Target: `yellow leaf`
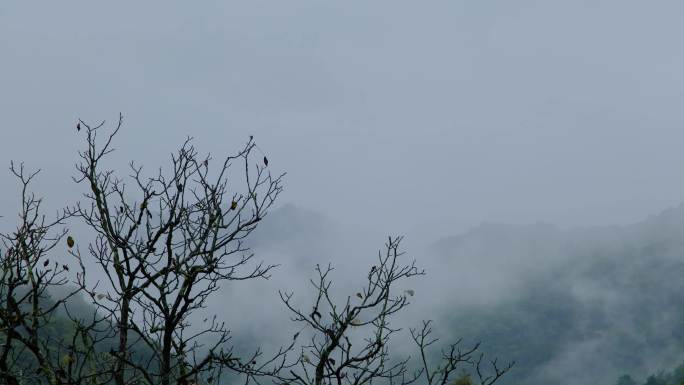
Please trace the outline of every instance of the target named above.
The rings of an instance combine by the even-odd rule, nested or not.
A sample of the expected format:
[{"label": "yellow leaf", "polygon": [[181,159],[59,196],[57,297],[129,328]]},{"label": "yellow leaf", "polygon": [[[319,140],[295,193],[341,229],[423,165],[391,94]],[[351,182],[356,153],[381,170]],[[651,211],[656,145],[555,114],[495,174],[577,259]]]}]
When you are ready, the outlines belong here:
[{"label": "yellow leaf", "polygon": [[63,363],[66,365],[73,364],[71,363],[75,362],[74,358],[70,355],[66,354],[68,355],[64,355],[62,358]]}]

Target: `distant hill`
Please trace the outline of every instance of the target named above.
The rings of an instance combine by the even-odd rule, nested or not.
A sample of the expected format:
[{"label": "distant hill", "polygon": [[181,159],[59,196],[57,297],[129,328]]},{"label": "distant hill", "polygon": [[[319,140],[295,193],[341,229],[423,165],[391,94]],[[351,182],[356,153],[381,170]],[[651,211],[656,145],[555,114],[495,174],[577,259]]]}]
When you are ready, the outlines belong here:
[{"label": "distant hill", "polygon": [[[428,271],[428,277],[421,280],[412,309],[418,309],[416,317],[434,319],[445,343],[461,336],[467,342],[482,341],[484,350],[504,361],[513,360],[517,362],[512,372],[501,380],[500,385],[556,384],[561,385],[675,385],[684,371],[680,365],[684,359],[684,205],[631,225],[564,230],[548,224],[516,225],[484,224],[464,233],[436,241],[426,250],[407,250]],[[272,212],[248,241],[258,255],[283,264],[284,270],[275,274],[275,279],[282,279],[282,287],[289,288],[289,279],[295,274],[310,275],[313,261],[329,261],[331,251],[354,239],[357,234],[322,215],[293,206],[285,206]],[[236,330],[236,348],[247,351],[260,340],[262,329],[244,327],[257,321],[251,318]],[[79,300],[72,305],[85,313],[92,311],[90,305]],[[54,330],[55,335],[68,333],[68,325],[57,323]],[[279,313],[283,310],[274,296],[272,310]]]},{"label": "distant hill", "polygon": [[[491,302],[491,306],[443,306],[442,315],[454,334],[483,341],[492,352],[503,358],[516,360],[519,364],[501,384],[614,384],[618,374],[629,373],[638,378],[674,367],[684,359],[684,254],[684,206],[679,206],[630,226],[587,228],[563,231],[549,225],[515,226],[489,224],[478,227],[465,234],[440,240],[430,248],[440,260],[462,275],[481,274],[482,280],[487,281],[486,275],[494,276],[492,297],[504,296],[505,300]],[[479,286],[470,284],[469,291],[488,290],[486,283]],[[452,291],[460,290],[457,278]]]},{"label": "distant hill", "polygon": [[[503,360],[515,360],[517,364],[512,372],[502,380],[501,385],[554,384],[564,385],[613,384],[624,373],[644,383],[649,375],[672,370],[684,361],[684,271],[684,206],[678,206],[631,225],[575,228],[567,230],[548,224],[514,225],[491,223],[482,224],[464,233],[434,241],[427,250],[406,250],[429,275],[416,284],[417,294],[412,309],[414,318],[434,318],[445,343],[462,336],[466,342],[482,341],[485,350]],[[298,267],[291,269],[284,265],[290,278],[297,268],[305,275],[315,261],[332,262],[338,266],[347,262],[329,257],[335,247],[351,242],[359,235],[320,214],[289,205],[273,211],[258,229],[252,240],[256,254],[275,253],[284,264],[294,262]],[[365,247],[372,253],[383,243],[381,239]]]}]

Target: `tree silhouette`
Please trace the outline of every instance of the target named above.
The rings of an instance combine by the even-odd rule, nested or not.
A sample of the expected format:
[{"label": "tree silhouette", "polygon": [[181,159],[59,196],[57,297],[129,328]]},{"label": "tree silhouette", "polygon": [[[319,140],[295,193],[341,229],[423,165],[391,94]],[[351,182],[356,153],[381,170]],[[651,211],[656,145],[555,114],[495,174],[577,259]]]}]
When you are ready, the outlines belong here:
[{"label": "tree silhouette", "polygon": [[[499,367],[496,360],[490,361],[487,372],[478,344],[462,351],[457,343],[444,350],[436,369],[428,365],[429,348],[438,340],[430,338],[431,320],[409,332],[417,347],[417,370],[410,357],[393,357],[389,348],[401,330],[392,326],[392,319],[408,305],[414,290],[396,291],[399,283],[425,273],[414,264],[402,262],[401,237],[389,238],[376,263],[364,272],[365,285],[338,300],[331,291],[333,266],[316,267],[317,279],[311,281],[316,297],[310,308],[297,307],[293,293],[279,292],[285,308],[302,328],[289,343],[266,356],[256,344],[248,354],[234,349],[227,324],[216,316],[197,317],[199,312],[206,316],[208,300],[224,285],[238,281],[269,278],[275,265],[257,261],[244,242],[267,215],[281,193],[284,174],[271,175],[268,159],[251,137],[234,153],[217,159],[199,154],[189,137],[171,157],[169,164],[150,173],[131,161],[127,177],[105,166],[124,118],[120,115],[113,129],[79,120],[76,134],[86,138],[74,181],[86,188],[82,200],[65,209],[50,220],[41,212],[41,199],[30,192],[29,185],[37,173],[27,173],[22,166],[10,168],[21,184],[21,205],[17,230],[0,236],[0,382],[12,385],[39,384],[62,385],[170,385],[215,384],[225,379],[226,371],[243,376],[245,382],[309,385],[362,385],[380,381],[389,385],[406,385],[419,381],[432,385],[446,385],[458,370],[469,369],[482,385],[493,385],[513,364]],[[66,230],[66,221],[77,221],[80,233]],[[54,253],[72,259],[56,261]],[[77,304],[85,298],[92,306]]]},{"label": "tree silhouette", "polygon": [[[78,176],[74,180],[87,186],[85,201],[67,210],[68,214],[83,220],[97,236],[87,249],[88,258],[95,261],[106,278],[104,285],[90,285],[85,275],[80,276],[79,286],[115,327],[119,345],[113,352],[115,363],[112,372],[115,385],[124,385],[133,381],[143,381],[150,384],[184,384],[217,377],[225,368],[243,372],[244,366],[255,361],[260,354],[258,348],[250,357],[238,357],[227,345],[231,336],[224,323],[215,317],[200,325],[189,325],[192,314],[205,307],[207,299],[225,282],[267,278],[274,265],[255,262],[243,242],[264,217],[282,190],[282,175],[274,177],[262,165],[250,163],[255,143],[251,137],[236,154],[215,160],[209,155],[200,157],[189,138],[172,157],[170,171],[145,176],[142,167],[130,163],[131,178],[125,179],[103,166],[106,156],[113,151],[112,142],[122,124],[121,116],[116,128],[99,140],[103,124],[95,126],[80,122],[86,137],[86,150],[80,153],[81,163],[77,165]],[[231,167],[242,162],[242,180],[231,172]],[[210,337],[213,342],[211,346],[201,346],[200,339]],[[72,253],[82,261],[81,249],[77,248]],[[150,352],[145,357],[136,355],[136,351]]]},{"label": "tree silhouette", "polygon": [[[513,363],[500,367],[495,360],[489,362],[491,371],[486,371],[482,354],[478,354],[479,344],[462,351],[459,347],[459,341],[451,345],[447,351],[443,351],[439,366],[435,368],[428,366],[427,349],[438,340],[431,338],[431,321],[424,321],[421,330],[411,329],[411,335],[418,348],[421,369],[410,371],[410,357],[391,358],[389,345],[401,329],[391,327],[391,319],[409,304],[408,298],[415,294],[411,288],[397,294],[396,285],[402,281],[425,273],[416,266],[414,261],[405,265],[399,258],[404,254],[400,250],[401,237],[389,238],[385,245],[384,252],[379,252],[376,264],[369,268],[365,284],[361,291],[336,301],[331,292],[333,267],[322,268],[316,265],[317,279],[311,283],[317,295],[310,312],[294,306],[292,293],[280,293],[281,299],[293,315],[293,321],[303,324],[311,333],[309,341],[300,347],[300,356],[293,368],[279,377],[280,383],[306,385],[365,385],[381,380],[388,384],[407,385],[422,379],[427,385],[447,385],[456,371],[467,366],[473,369],[482,385],[492,385],[512,368]],[[357,335],[361,333],[366,336],[360,339]]]}]

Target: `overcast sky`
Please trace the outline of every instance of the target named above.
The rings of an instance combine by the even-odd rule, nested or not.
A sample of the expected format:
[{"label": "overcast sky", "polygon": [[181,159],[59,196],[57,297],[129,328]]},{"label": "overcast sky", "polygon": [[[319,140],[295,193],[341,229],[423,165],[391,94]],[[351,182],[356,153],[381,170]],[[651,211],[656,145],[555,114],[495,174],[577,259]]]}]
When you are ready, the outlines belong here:
[{"label": "overcast sky", "polygon": [[[84,143],[74,130],[76,119],[114,122],[120,111],[125,115],[125,128],[116,143],[121,159],[134,159],[152,167],[163,163],[186,136],[195,136],[199,149],[217,154],[236,150],[251,133],[271,160],[272,170],[288,172],[282,203],[291,203],[326,214],[346,224],[361,224],[380,234],[401,233],[417,237],[454,234],[484,221],[517,223],[550,222],[563,226],[633,222],[684,201],[684,108],[683,2],[677,1],[524,1],[302,1],[102,2],[84,1],[34,2],[7,0],[0,2],[0,164],[7,165],[12,158],[44,169],[41,187],[57,203],[70,200],[82,189],[69,181],[78,148]],[[3,208],[16,199],[11,189],[3,188]],[[5,187],[12,179],[3,171],[0,182]]]}]

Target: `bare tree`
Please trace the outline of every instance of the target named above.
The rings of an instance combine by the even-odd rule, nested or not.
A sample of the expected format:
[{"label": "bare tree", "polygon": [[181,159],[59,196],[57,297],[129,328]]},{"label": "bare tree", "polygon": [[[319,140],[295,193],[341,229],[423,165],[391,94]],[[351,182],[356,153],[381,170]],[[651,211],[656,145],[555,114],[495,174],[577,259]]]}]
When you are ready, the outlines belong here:
[{"label": "bare tree", "polygon": [[[90,284],[85,275],[80,277],[79,284],[115,328],[119,344],[110,352],[115,363],[111,369],[115,385],[135,383],[158,384],[188,384],[202,380],[210,382],[226,369],[246,372],[255,367],[260,350],[247,357],[238,356],[228,344],[231,335],[226,325],[213,316],[191,325],[192,316],[206,306],[207,300],[224,282],[268,278],[273,265],[255,261],[243,241],[264,217],[282,190],[282,175],[272,176],[267,167],[269,162],[250,137],[238,153],[216,160],[209,155],[200,157],[189,138],[172,157],[168,172],[161,168],[149,176],[144,175],[142,167],[130,162],[130,176],[126,180],[103,166],[103,162],[113,150],[112,141],[122,125],[122,116],[111,133],[104,133],[104,122],[94,127],[80,120],[88,147],[81,153],[75,181],[87,185],[86,201],[70,209],[69,214],[83,219],[96,236],[87,249],[90,258],[95,261],[106,278],[105,282]],[[72,253],[82,260],[80,248],[76,247]],[[236,174],[230,172],[238,165],[243,169]]]},{"label": "bare tree", "polygon": [[[9,170],[18,178],[21,185],[21,204],[19,212],[19,223],[15,231],[0,236],[4,250],[0,252],[0,358],[0,382],[12,385],[33,383],[70,384],[80,383],[94,374],[87,362],[92,363],[94,340],[89,336],[98,319],[87,322],[78,321],[70,322],[67,314],[60,312],[68,300],[78,293],[78,289],[67,287],[69,266],[47,258],[60,245],[66,249],[72,244],[63,225],[70,215],[65,212],[58,213],[54,219],[47,219],[41,208],[42,200],[29,190],[29,185],[39,172],[26,172],[23,165],[16,166],[13,162]],[[67,244],[60,243],[66,238]]]},{"label": "bare tree", "polygon": [[[429,366],[427,349],[439,340],[431,337],[432,332],[431,321],[424,321],[421,329],[411,329],[410,332],[413,340],[419,349],[421,366],[418,373],[424,377],[426,385],[448,385],[458,370],[470,369],[476,375],[480,385],[492,385],[513,367],[514,362],[510,362],[501,366],[497,359],[485,360],[484,354],[479,352],[480,342],[466,348],[461,348],[461,339],[449,345],[448,349],[443,349],[439,358],[439,364],[435,367]],[[467,371],[466,378],[472,377]]]},{"label": "bare tree", "polygon": [[[209,155],[201,157],[188,138],[172,156],[169,165],[147,175],[140,166],[130,162],[130,175],[122,177],[104,165],[123,122],[121,115],[115,127],[107,132],[104,123],[92,126],[80,120],[77,127],[86,144],[74,180],[87,188],[83,201],[58,213],[51,221],[41,213],[41,201],[28,188],[36,173],[25,173],[23,166],[10,168],[22,185],[19,225],[14,232],[0,236],[4,250],[0,250],[0,382],[11,385],[38,384],[63,385],[186,385],[219,382],[225,371],[244,375],[246,383],[267,378],[281,384],[316,385],[369,385],[378,381],[391,385],[408,385],[423,379],[427,385],[447,385],[458,368],[467,368],[485,385],[492,385],[510,369],[513,363],[500,367],[496,360],[485,361],[478,344],[461,351],[459,340],[443,351],[437,367],[430,367],[428,349],[435,343],[429,321],[425,321],[422,328],[410,330],[420,354],[418,369],[413,370],[411,358],[390,356],[390,344],[401,330],[392,326],[391,320],[408,305],[413,290],[397,291],[400,282],[425,273],[412,262],[401,262],[400,237],[390,238],[367,273],[363,287],[338,301],[332,289],[331,266],[316,267],[317,279],[311,281],[316,295],[310,309],[302,310],[293,303],[293,293],[278,293],[295,321],[303,326],[289,344],[266,357],[258,347],[249,352],[237,352],[231,344],[231,333],[223,321],[206,313],[208,301],[223,285],[235,281],[268,278],[275,265],[256,261],[244,242],[268,213],[282,189],[283,174],[271,176],[267,159],[250,137],[236,153],[216,160]],[[77,265],[59,264],[47,258],[62,243]],[[62,226],[69,218],[80,219],[91,233],[71,234]],[[95,306],[80,314],[72,313],[70,302],[83,296]],[[75,274],[75,287],[67,287],[69,270]],[[58,322],[68,325],[55,333]]]},{"label": "bare tree", "polygon": [[[434,369],[429,367],[427,361],[427,348],[438,340],[430,338],[430,321],[425,322],[421,331],[411,330],[412,337],[418,345],[423,368],[410,371],[410,357],[402,358],[390,357],[389,343],[400,329],[391,327],[390,319],[409,304],[408,299],[414,295],[414,291],[410,289],[397,293],[396,285],[401,281],[419,275],[423,275],[424,271],[417,268],[414,261],[403,265],[399,259],[403,253],[398,250],[403,237],[390,237],[383,252],[378,253],[377,263],[369,269],[365,285],[361,291],[347,296],[339,303],[332,293],[332,267],[316,267],[318,278],[311,282],[317,294],[310,312],[294,306],[292,293],[280,292],[281,299],[293,315],[293,321],[303,324],[302,330],[311,331],[311,337],[301,348],[301,355],[288,373],[279,373],[276,381],[285,384],[316,385],[364,385],[380,381],[392,385],[408,385],[423,378],[428,385],[446,385],[461,363],[474,365],[482,385],[491,385],[512,367],[512,363],[502,368],[497,367],[496,360],[492,361],[494,375],[486,375],[482,364],[483,356],[473,359],[479,348],[479,344],[465,351],[458,350],[459,341],[443,354],[440,366]],[[361,339],[355,336],[361,333],[366,336]]]}]

